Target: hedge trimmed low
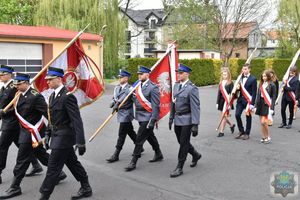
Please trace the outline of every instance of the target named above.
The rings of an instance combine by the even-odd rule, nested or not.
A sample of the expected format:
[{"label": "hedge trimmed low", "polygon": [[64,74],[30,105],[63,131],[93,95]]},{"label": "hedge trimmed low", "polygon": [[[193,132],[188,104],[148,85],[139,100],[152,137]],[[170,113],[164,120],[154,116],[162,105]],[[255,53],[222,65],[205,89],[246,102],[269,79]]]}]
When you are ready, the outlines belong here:
[{"label": "hedge trimmed low", "polygon": [[[179,62],[188,66],[193,70],[190,76],[191,81],[198,86],[202,86],[211,85],[219,83],[220,79],[220,72],[222,65],[222,61],[215,59],[180,59]],[[275,72],[280,80],[281,80],[285,73],[291,62],[291,59],[284,59],[268,58],[266,59],[253,59],[251,63],[251,73],[259,79],[262,72],[266,69],[272,68]],[[156,63],[158,59],[154,58],[132,58],[128,60],[128,65],[127,69],[132,75],[131,79],[131,83],[137,80],[137,71],[139,64],[150,68]],[[232,78],[236,79],[240,72],[243,65],[247,60],[244,59],[233,58],[229,60],[229,67],[232,74]],[[296,64],[300,70],[300,60]]]}]

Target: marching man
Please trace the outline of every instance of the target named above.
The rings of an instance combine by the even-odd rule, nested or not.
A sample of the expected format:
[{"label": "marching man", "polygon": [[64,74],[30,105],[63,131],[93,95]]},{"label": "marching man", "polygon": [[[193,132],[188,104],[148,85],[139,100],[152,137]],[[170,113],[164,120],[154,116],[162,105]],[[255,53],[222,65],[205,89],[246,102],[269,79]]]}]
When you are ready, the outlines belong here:
[{"label": "marching man", "polygon": [[139,87],[137,88],[136,93],[135,103],[136,111],[136,116],[135,114],[136,119],[139,123],[139,127],[136,141],[132,159],[128,166],[124,169],[127,171],[133,171],[136,167],[137,160],[141,157],[141,153],[143,149],[143,145],[146,140],[150,143],[152,147],[155,152],[154,158],[148,162],[156,162],[162,160],[163,156],[157,139],[155,136],[153,131],[155,124],[159,118],[160,95],[158,86],[152,82],[149,78],[149,74],[151,70],[141,65],[138,70],[138,76],[141,83]]},{"label": "marching man", "polygon": [[[257,88],[257,81],[255,77],[251,74],[250,73],[251,69],[250,64],[244,64],[243,68],[242,69],[242,77],[239,86],[240,93],[238,98],[237,101],[236,107],[236,111],[235,115],[239,131],[239,134],[234,138],[239,139],[248,140],[250,134],[252,122],[252,114],[251,114],[254,109],[255,102],[256,98]],[[244,129],[243,123],[241,117],[242,113],[245,109],[246,115],[246,129]]]},{"label": "marching man", "polygon": [[174,120],[174,128],[177,139],[180,146],[178,154],[178,163],[176,168],[170,175],[171,179],[177,177],[183,174],[183,167],[188,153],[192,154],[192,162],[189,167],[196,167],[197,163],[201,156],[191,144],[190,141],[191,133],[193,137],[198,136],[198,127],[200,119],[200,104],[198,88],[189,80],[189,75],[192,70],[188,67],[180,63],[178,70],[178,78],[179,82],[176,82],[174,86],[173,98],[173,102],[171,106],[170,116],[169,121],[169,129],[171,130],[172,125]]},{"label": "marching man", "polygon": [[135,144],[136,140],[136,136],[137,137],[132,124],[132,121],[134,118],[133,103],[132,98],[129,98],[119,110],[118,109],[119,106],[124,99],[129,93],[131,89],[131,87],[128,83],[128,81],[131,75],[130,73],[124,70],[120,70],[119,75],[119,82],[120,84],[115,87],[113,99],[111,104],[110,107],[113,108],[113,112],[118,110],[117,117],[119,124],[120,122],[119,129],[119,136],[117,142],[116,149],[114,153],[107,161],[109,163],[115,162],[119,160],[119,156],[120,152],[121,151],[125,141],[127,134]]}]

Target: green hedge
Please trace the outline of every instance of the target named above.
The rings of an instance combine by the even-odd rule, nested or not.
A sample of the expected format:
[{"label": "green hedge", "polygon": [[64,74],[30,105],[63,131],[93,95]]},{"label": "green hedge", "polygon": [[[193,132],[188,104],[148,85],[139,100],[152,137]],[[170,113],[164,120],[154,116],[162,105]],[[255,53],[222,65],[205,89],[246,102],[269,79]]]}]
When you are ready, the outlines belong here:
[{"label": "green hedge", "polygon": [[[202,86],[216,84],[220,81],[220,72],[222,64],[222,60],[210,59],[184,59],[178,61],[190,67],[193,71],[190,76],[191,81],[198,86]],[[253,59],[251,62],[251,73],[259,79],[262,72],[266,69],[272,68],[275,72],[280,80],[281,80],[284,74],[291,63],[291,59],[284,59],[268,58],[266,59]],[[152,66],[156,63],[158,59],[154,58],[133,58],[128,60],[128,65],[127,70],[132,73],[131,83],[137,80],[137,71],[139,64],[150,68]],[[233,58],[229,60],[229,67],[232,74],[232,78],[235,79],[239,74],[243,65],[246,61],[245,59],[239,59]],[[300,70],[300,60],[296,64]]]}]

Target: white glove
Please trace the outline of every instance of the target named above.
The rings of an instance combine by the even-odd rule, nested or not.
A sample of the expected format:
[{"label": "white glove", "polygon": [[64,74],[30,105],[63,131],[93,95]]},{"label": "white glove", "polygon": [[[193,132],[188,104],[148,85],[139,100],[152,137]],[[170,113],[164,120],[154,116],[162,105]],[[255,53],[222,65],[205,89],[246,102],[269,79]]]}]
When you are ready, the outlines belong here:
[{"label": "white glove", "polygon": [[274,114],[274,110],[269,110],[269,115],[273,115]]},{"label": "white glove", "polygon": [[216,104],[216,109],[218,109],[218,104]]},{"label": "white glove", "polygon": [[255,107],[255,106],[251,104],[250,106],[250,110],[253,111]]}]

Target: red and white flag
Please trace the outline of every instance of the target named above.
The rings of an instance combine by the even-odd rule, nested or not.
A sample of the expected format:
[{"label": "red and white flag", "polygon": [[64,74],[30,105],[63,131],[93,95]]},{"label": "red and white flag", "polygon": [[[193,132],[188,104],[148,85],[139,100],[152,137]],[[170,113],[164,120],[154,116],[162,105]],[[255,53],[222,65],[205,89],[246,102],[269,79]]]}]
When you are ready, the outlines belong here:
[{"label": "red and white flag", "polygon": [[152,70],[150,74],[150,80],[158,85],[160,92],[160,113],[159,118],[161,119],[162,118],[169,113],[172,100],[172,95],[173,87],[175,83],[177,80],[177,75],[175,70],[178,69],[178,55],[176,49],[176,44],[171,42],[168,46],[166,53],[159,63],[158,63],[150,69]]},{"label": "red and white flag", "polygon": [[[79,107],[82,107],[86,105],[91,103],[101,96],[104,91],[104,83],[101,72],[98,67],[95,63],[90,57],[86,55],[82,46],[80,39],[77,39],[70,47],[66,49],[64,53],[55,60],[50,66],[63,69],[65,73],[63,80],[65,85],[68,90],[74,94],[77,99]],[[46,71],[36,79],[34,86],[45,98],[47,102],[53,90],[48,88],[48,85],[45,79]],[[99,73],[100,79],[96,77],[95,73]]]}]

